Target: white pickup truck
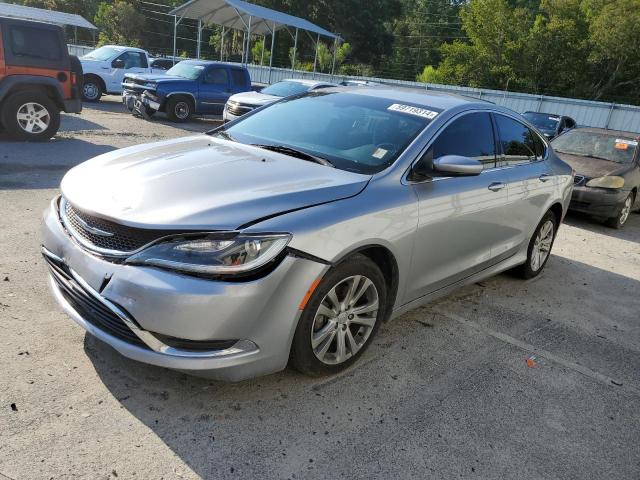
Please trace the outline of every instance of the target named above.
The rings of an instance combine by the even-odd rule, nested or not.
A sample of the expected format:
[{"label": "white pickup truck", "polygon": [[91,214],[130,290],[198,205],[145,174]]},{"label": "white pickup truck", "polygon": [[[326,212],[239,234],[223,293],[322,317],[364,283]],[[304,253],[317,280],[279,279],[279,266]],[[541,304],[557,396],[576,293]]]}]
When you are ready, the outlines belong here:
[{"label": "white pickup truck", "polygon": [[144,50],[138,48],[112,45],[105,45],[87,54],[80,58],[84,74],[83,95],[84,101],[95,102],[99,101],[102,95],[107,93],[120,95],[122,91],[122,83],[125,73],[164,73],[172,62],[167,59],[154,59]]}]

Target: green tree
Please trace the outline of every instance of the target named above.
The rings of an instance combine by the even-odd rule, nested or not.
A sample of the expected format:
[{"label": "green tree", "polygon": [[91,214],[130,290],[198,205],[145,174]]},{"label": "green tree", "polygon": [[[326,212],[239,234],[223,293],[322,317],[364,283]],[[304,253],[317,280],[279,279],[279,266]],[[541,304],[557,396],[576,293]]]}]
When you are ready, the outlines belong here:
[{"label": "green tree", "polygon": [[93,21],[100,30],[99,37],[99,44],[101,45],[110,43],[133,46],[139,46],[143,45],[143,34],[145,22],[145,17],[135,9],[133,4],[123,0],[117,0],[113,3],[101,2],[98,6],[98,10]]},{"label": "green tree", "polygon": [[442,84],[444,81],[443,75],[435,68],[431,65],[424,66],[423,72],[416,77],[416,81],[424,83]]},{"label": "green tree", "polygon": [[331,66],[332,62],[332,55],[330,50],[324,42],[319,42],[317,49],[317,69],[321,72],[325,72],[329,70]]},{"label": "green tree", "polygon": [[592,17],[589,27],[589,37],[591,48],[588,60],[592,66],[592,79],[591,92],[594,99],[600,99],[605,96],[623,94],[637,96],[640,92],[640,26],[640,0],[614,0],[603,5]]},{"label": "green tree", "polygon": [[[264,37],[255,42],[251,49],[251,55],[252,63],[256,64],[265,65],[269,65],[269,61],[271,56],[271,52],[268,49],[264,48]],[[263,56],[263,47],[264,49],[264,59]]]}]

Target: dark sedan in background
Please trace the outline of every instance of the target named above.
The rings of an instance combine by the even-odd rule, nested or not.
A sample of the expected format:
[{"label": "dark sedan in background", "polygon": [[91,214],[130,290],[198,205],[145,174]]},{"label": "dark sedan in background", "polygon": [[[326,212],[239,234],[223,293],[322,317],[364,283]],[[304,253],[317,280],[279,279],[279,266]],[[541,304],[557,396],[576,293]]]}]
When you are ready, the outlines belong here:
[{"label": "dark sedan in background", "polygon": [[522,114],[523,116],[548,138],[551,139],[576,127],[576,121],[570,117],[541,112],[535,112],[527,111]]},{"label": "dark sedan in background", "polygon": [[576,172],[574,188],[570,209],[590,214],[605,219],[608,225],[615,228],[622,228],[627,221],[631,212],[638,208],[640,181],[640,162],[638,144],[640,135],[632,133],[594,128],[577,128],[554,139],[552,146],[560,158],[573,167]]}]

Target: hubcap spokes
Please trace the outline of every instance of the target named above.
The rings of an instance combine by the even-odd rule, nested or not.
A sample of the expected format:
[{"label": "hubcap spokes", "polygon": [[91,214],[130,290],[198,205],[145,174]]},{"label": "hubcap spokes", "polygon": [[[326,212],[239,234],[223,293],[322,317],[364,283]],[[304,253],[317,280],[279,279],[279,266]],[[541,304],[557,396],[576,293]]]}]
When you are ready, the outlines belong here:
[{"label": "hubcap spokes", "polygon": [[183,119],[187,117],[189,112],[189,107],[184,103],[182,102],[177,104],[175,109],[176,115],[178,118]]},{"label": "hubcap spokes", "polygon": [[335,285],[325,296],[319,306],[314,319],[311,334],[311,346],[317,358],[324,363],[333,365],[342,363],[353,357],[364,345],[372,332],[376,322],[379,306],[379,299],[377,289],[371,280],[364,276],[356,275],[347,278]]},{"label": "hubcap spokes", "polygon": [[628,197],[625,202],[622,210],[620,214],[620,216],[619,223],[622,225],[626,222],[629,216],[631,209],[632,204],[631,197]]},{"label": "hubcap spokes", "polygon": [[30,102],[22,105],[17,112],[17,119],[19,126],[25,131],[34,134],[41,133],[47,129],[51,120],[48,110],[40,104],[34,102]]},{"label": "hubcap spokes", "polygon": [[83,88],[84,94],[86,98],[93,99],[97,97],[97,93],[98,91],[97,87],[93,84],[89,83],[90,84],[85,84]]},{"label": "hubcap spokes", "polygon": [[531,269],[534,271],[538,271],[544,264],[550,253],[554,234],[554,226],[553,222],[549,220],[543,224],[536,237],[531,254]]}]

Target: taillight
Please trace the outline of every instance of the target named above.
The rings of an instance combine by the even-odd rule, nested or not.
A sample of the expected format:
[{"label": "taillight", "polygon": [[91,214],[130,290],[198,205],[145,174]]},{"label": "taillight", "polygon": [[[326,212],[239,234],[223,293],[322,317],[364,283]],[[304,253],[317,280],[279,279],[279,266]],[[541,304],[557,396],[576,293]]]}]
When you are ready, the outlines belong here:
[{"label": "taillight", "polygon": [[77,78],[76,74],[72,72],[71,75],[71,79],[72,85],[76,85],[77,83]]}]

